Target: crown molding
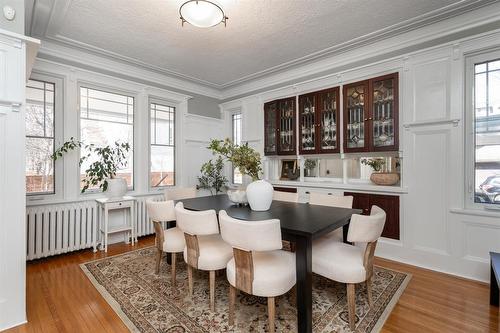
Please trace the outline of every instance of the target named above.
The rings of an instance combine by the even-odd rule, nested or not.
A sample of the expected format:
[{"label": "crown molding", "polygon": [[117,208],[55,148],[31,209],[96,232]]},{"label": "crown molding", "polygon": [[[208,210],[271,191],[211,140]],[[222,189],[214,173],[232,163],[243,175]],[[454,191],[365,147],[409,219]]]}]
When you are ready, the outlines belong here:
[{"label": "crown molding", "polygon": [[451,42],[457,39],[454,35],[471,31],[476,28],[494,23],[500,24],[500,2],[495,0],[493,6],[491,1],[487,1],[490,6],[483,6],[475,11],[470,10],[460,16],[456,16],[431,24],[390,37],[382,38],[378,41],[339,52],[301,65],[297,65],[234,85],[225,87],[222,91],[224,101],[256,94],[260,91],[272,89],[281,85],[290,84],[314,75],[322,75],[326,72],[343,74],[344,69],[354,64],[358,66],[364,63],[375,62],[388,55],[392,58],[409,52],[405,50],[424,45],[421,49],[432,47],[432,44],[439,45]]},{"label": "crown molding", "polygon": [[112,73],[119,77],[136,78],[153,84],[160,87],[168,87],[186,92],[198,94],[218,99],[222,97],[220,90],[191,82],[190,81],[169,76],[162,73],[111,58],[85,52],[81,50],[71,47],[63,46],[59,44],[44,40],[38,53],[37,57],[41,59],[59,63],[65,65],[89,69],[99,72],[106,73]]}]

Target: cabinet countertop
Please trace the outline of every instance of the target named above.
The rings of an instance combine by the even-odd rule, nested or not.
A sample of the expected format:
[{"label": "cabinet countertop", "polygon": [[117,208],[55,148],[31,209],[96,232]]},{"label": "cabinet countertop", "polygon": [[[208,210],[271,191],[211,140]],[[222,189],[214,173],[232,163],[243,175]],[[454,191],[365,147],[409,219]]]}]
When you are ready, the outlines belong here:
[{"label": "cabinet countertop", "polygon": [[368,184],[352,183],[339,183],[323,181],[319,182],[305,181],[294,181],[272,180],[268,181],[273,185],[287,186],[294,187],[319,188],[332,189],[337,189],[353,191],[360,191],[372,193],[383,193],[400,194],[404,194],[408,193],[408,189],[406,187],[394,186],[381,186]]}]

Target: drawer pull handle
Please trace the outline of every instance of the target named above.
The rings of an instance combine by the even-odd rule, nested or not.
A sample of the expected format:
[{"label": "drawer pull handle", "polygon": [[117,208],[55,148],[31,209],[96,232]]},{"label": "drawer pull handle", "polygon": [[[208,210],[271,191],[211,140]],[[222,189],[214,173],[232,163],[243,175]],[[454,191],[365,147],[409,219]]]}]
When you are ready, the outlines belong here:
[{"label": "drawer pull handle", "polygon": [[310,192],[308,191],[306,191],[305,194],[310,194]]},{"label": "drawer pull handle", "polygon": [[328,195],[332,195],[332,193],[328,193]]},{"label": "drawer pull handle", "polygon": [[121,204],[123,203],[119,203],[119,206],[123,205]]}]

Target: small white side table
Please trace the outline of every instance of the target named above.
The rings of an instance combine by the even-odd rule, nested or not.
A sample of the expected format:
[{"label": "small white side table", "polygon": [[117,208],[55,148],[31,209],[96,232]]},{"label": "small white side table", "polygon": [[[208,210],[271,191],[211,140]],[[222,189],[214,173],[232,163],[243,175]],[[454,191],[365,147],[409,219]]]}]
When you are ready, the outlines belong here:
[{"label": "small white side table", "polygon": [[[132,245],[135,245],[137,238],[135,227],[135,197],[125,196],[123,198],[115,199],[101,198],[103,199],[96,199],[98,212],[97,210],[99,228],[101,235],[100,249],[107,252],[108,242],[108,235],[113,233],[126,232],[124,241],[127,243],[131,240]],[[116,210],[120,210],[123,209],[127,209],[128,214],[123,225],[111,227],[109,225],[109,211]]]}]

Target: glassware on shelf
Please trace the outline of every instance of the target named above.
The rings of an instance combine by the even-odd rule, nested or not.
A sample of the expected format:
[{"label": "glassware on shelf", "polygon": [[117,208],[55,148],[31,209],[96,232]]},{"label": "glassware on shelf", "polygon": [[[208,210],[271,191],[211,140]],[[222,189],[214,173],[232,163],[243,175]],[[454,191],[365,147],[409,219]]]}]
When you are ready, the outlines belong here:
[{"label": "glassware on shelf", "polygon": [[389,78],[378,81],[374,81],[373,86],[373,100],[372,111],[373,115],[372,130],[373,147],[378,147],[391,146],[395,144],[394,129],[394,90],[395,82],[394,78]]},{"label": "glassware on shelf", "polygon": [[364,147],[365,105],[364,101],[365,91],[365,85],[360,85],[358,86],[348,87],[346,91],[347,103],[347,136],[348,140],[347,145],[348,148],[360,148]]}]

